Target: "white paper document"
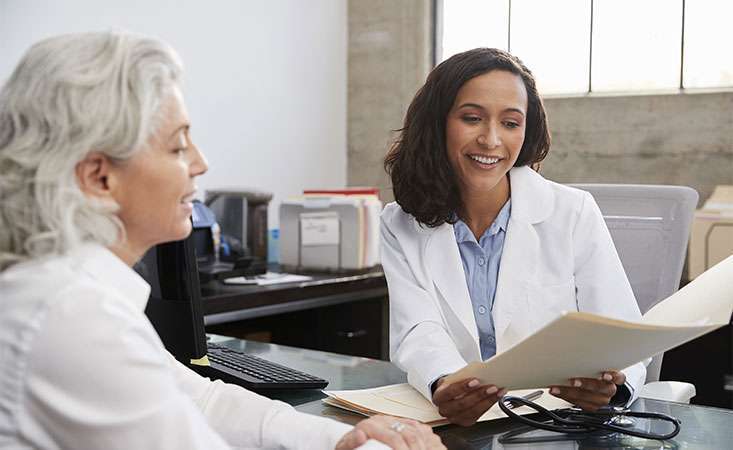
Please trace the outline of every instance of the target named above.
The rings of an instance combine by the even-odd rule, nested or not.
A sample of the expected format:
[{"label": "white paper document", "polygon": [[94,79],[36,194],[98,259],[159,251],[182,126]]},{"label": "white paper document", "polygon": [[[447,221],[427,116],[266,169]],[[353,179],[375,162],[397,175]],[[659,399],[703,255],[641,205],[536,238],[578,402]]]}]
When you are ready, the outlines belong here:
[{"label": "white paper document", "polygon": [[474,362],[446,378],[447,383],[475,376],[483,383],[504,387],[511,390],[566,384],[569,378],[582,377],[597,378],[602,371],[625,368],[728,324],[733,312],[733,255],[702,274],[682,289],[656,305],[637,322],[624,321],[593,314],[578,312],[566,313],[514,346],[484,362]]},{"label": "white paper document", "polygon": [[246,284],[262,286],[277,284],[290,283],[308,281],[314,278],[310,276],[293,274],[268,272],[265,274],[252,277],[238,277],[228,278],[224,280],[224,284]]},{"label": "white paper document", "polygon": [[[434,426],[448,423],[446,419],[439,414],[437,407],[430,402],[411,386],[405,383],[385,386],[371,389],[335,391],[323,391],[329,397],[322,399],[324,403],[364,415],[384,414],[404,418],[410,418]],[[563,408],[572,406],[563,400],[548,394],[545,389],[543,393],[535,402],[549,409]],[[485,421],[507,417],[495,403],[478,421]],[[527,407],[518,407],[512,410],[519,414],[527,414],[537,412]],[[523,396],[535,390],[510,391],[508,395]]]},{"label": "white paper document", "polygon": [[326,211],[322,212],[302,213],[299,215],[300,219],[300,240],[302,246],[340,245],[340,221],[339,214],[334,211]]}]

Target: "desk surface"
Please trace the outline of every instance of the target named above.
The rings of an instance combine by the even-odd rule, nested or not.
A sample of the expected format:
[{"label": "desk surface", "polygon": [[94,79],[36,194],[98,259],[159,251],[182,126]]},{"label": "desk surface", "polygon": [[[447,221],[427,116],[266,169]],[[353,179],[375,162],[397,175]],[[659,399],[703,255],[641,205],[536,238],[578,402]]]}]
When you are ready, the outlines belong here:
[{"label": "desk surface", "polygon": [[[733,448],[733,410],[639,399],[633,406],[635,410],[655,411],[675,416],[683,422],[681,432],[675,439],[663,442],[627,437],[593,438],[571,441],[507,445],[506,449],[597,449],[601,448],[692,449],[724,449]],[[220,343],[321,377],[330,381],[328,389],[358,389],[405,382],[405,375],[389,362],[256,342],[214,337]],[[466,428],[449,425],[435,429],[449,449],[502,449],[506,447],[496,441],[498,435],[512,428],[512,424],[506,420],[499,420],[479,424]],[[350,423],[358,422],[363,417],[324,404],[319,400],[326,396],[317,390],[289,392],[265,395],[288,402],[301,411]]]},{"label": "desk surface", "polygon": [[212,281],[202,285],[202,303],[206,326],[210,325],[271,315],[365,299],[386,296],[387,288],[384,275],[379,268],[375,268],[372,272],[356,275],[312,274],[313,280],[264,286],[246,285],[228,285],[218,281]]}]

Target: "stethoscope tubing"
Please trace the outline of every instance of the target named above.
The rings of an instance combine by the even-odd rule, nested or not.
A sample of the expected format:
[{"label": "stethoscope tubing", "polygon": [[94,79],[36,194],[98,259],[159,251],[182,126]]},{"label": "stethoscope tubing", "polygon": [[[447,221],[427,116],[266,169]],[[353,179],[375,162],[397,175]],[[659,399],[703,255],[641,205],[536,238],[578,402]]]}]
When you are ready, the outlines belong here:
[{"label": "stethoscope tubing", "polygon": [[[510,396],[504,396],[499,402],[500,409],[511,419],[532,427],[549,431],[573,435],[578,434],[586,434],[601,431],[615,432],[646,439],[665,440],[675,437],[681,429],[681,422],[676,418],[664,414],[652,412],[638,412],[622,409],[610,411],[594,412],[587,412],[575,409],[563,409],[551,411],[533,402],[520,397]],[[612,423],[613,418],[621,416],[661,420],[671,423],[674,428],[670,433],[662,434],[650,433]],[[548,417],[548,421],[537,421],[517,414],[506,404],[508,403],[514,407],[521,406],[527,406]]]}]

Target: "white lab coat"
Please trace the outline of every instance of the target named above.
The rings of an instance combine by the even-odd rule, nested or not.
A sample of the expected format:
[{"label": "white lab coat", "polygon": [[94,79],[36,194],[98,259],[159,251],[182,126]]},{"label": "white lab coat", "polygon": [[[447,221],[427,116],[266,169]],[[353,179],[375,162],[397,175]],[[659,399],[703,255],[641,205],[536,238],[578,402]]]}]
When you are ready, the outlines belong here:
[{"label": "white lab coat", "polygon": [[[564,311],[585,311],[623,319],[640,319],[640,311],[598,206],[590,194],[545,179],[529,167],[518,167],[510,171],[512,209],[504,244],[492,314],[495,326],[498,353],[530,335]],[[461,260],[452,225],[446,224],[433,228],[422,226],[396,203],[386,205],[381,217],[381,258],[389,288],[390,310],[390,353],[392,362],[408,373],[408,382],[430,400],[429,384],[439,377],[462,368],[469,362],[481,360],[478,333]],[[645,364],[640,363],[623,370],[634,400],[646,377]],[[525,361],[520,369],[531,370],[531,361]]]}]

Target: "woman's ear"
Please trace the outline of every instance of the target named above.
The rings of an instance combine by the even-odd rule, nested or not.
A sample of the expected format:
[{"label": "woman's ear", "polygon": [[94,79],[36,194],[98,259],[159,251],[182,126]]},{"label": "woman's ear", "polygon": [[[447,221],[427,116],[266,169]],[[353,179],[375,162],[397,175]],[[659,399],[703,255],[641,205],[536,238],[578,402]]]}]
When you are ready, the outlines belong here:
[{"label": "woman's ear", "polygon": [[75,173],[77,182],[80,189],[84,194],[100,199],[112,198],[109,182],[109,178],[111,167],[111,163],[107,156],[99,152],[93,151],[77,164],[75,168]]}]

